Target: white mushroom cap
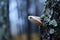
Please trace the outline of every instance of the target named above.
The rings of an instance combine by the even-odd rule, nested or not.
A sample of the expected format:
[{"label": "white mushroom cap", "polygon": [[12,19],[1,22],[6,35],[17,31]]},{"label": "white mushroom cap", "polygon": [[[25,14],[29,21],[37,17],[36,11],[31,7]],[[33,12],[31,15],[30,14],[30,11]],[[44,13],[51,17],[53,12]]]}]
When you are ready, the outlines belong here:
[{"label": "white mushroom cap", "polygon": [[28,16],[28,20],[35,24],[39,26],[43,24],[42,23],[40,17],[34,16]]}]

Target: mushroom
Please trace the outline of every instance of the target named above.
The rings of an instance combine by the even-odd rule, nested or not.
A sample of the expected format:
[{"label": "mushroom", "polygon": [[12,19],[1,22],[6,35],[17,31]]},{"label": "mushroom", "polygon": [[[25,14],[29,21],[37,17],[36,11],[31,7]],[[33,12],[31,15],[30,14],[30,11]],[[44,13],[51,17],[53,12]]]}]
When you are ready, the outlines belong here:
[{"label": "mushroom", "polygon": [[37,25],[40,26],[42,25],[42,21],[41,21],[40,17],[36,16],[28,16],[28,20]]}]

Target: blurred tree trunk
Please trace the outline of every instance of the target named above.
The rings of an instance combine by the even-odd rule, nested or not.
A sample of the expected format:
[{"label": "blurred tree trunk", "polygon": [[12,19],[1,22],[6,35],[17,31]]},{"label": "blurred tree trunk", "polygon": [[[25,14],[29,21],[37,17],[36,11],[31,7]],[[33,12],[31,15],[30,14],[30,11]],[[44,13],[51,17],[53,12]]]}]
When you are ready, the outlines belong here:
[{"label": "blurred tree trunk", "polygon": [[10,37],[9,25],[9,15],[8,12],[9,14],[8,10],[9,12],[8,6],[9,2],[8,4],[9,0],[0,0],[0,40],[10,40],[9,35]]}]

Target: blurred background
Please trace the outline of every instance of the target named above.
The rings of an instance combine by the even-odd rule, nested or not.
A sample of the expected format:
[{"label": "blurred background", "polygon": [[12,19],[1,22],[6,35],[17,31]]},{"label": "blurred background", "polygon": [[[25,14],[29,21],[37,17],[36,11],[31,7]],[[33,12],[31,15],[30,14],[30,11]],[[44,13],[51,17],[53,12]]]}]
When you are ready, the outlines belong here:
[{"label": "blurred background", "polygon": [[40,16],[42,13],[43,15],[44,3],[46,0],[0,0],[0,40],[40,40],[39,31],[39,27],[33,24],[28,20],[28,16],[32,15],[35,16]]}]

